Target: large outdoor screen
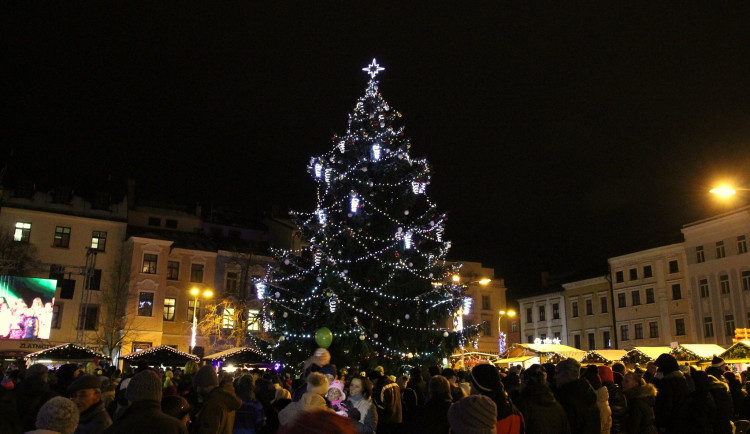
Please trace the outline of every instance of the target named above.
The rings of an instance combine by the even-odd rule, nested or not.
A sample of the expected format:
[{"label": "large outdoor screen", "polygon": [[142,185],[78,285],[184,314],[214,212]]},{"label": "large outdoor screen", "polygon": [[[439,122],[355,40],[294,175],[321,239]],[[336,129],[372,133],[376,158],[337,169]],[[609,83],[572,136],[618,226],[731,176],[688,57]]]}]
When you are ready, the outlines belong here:
[{"label": "large outdoor screen", "polygon": [[49,339],[57,280],[52,279],[32,278],[0,275],[0,339]]}]

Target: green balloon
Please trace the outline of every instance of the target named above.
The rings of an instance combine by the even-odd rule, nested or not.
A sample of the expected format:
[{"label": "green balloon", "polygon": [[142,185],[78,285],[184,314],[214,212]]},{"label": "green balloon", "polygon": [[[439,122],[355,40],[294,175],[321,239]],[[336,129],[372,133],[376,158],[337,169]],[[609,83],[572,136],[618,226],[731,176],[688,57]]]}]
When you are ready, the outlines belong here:
[{"label": "green balloon", "polygon": [[320,348],[327,348],[331,345],[332,341],[332,332],[326,327],[322,327],[316,331],[315,338],[316,342]]}]

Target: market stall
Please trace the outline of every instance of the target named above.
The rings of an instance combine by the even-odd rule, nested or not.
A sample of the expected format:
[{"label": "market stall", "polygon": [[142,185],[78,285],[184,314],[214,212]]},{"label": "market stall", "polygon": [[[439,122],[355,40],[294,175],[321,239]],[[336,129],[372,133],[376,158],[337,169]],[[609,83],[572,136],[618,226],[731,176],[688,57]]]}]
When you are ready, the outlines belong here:
[{"label": "market stall", "polygon": [[183,366],[190,361],[199,362],[200,357],[186,353],[166,345],[159,345],[161,346],[152,347],[122,356],[121,359],[126,365],[134,365],[142,361],[146,362],[149,366]]},{"label": "market stall", "polygon": [[223,366],[227,371],[235,368],[242,367],[253,369],[255,368],[266,369],[270,367],[270,361],[266,355],[256,348],[252,347],[240,347],[229,349],[203,357],[203,360],[211,363],[215,366]]},{"label": "market stall", "polygon": [[27,365],[38,363],[42,363],[54,365],[58,365],[68,363],[84,363],[91,362],[95,359],[100,360],[110,359],[107,356],[99,352],[78,345],[73,343],[67,343],[49,348],[29,354],[23,357]]},{"label": "market stall", "polygon": [[521,357],[516,357],[499,359],[494,362],[494,364],[500,367],[505,367],[509,368],[515,366],[521,366],[525,369],[534,364],[539,364],[539,357],[533,356],[523,356]]},{"label": "market stall", "polygon": [[457,369],[470,369],[477,364],[486,363],[492,363],[498,359],[498,355],[496,354],[477,352],[466,352],[451,355],[451,366]]},{"label": "market stall", "polygon": [[712,358],[716,355],[724,353],[727,349],[715,344],[680,344],[671,349],[671,354],[676,358],[678,362],[683,363],[696,364],[701,365],[710,364]]},{"label": "market stall", "polygon": [[723,358],[728,365],[734,365],[736,372],[743,372],[750,364],[750,340],[743,340],[738,342],[737,342],[724,351],[723,353],[719,354],[719,357]]},{"label": "market stall", "polygon": [[627,351],[621,359],[626,366],[631,369],[636,365],[644,365],[650,361],[655,360],[659,355],[672,352],[672,348],[667,346],[662,346],[648,347],[642,346],[644,347],[635,347]]},{"label": "market stall", "polygon": [[592,350],[588,352],[581,361],[581,365],[607,365],[621,361],[627,352],[625,350],[607,349],[602,350]]},{"label": "market stall", "polygon": [[539,358],[538,363],[547,363],[545,362],[557,363],[568,358],[572,358],[579,361],[586,355],[586,352],[573,347],[559,344],[530,344],[516,343],[507,350],[505,354],[506,358],[513,358],[530,356]]}]

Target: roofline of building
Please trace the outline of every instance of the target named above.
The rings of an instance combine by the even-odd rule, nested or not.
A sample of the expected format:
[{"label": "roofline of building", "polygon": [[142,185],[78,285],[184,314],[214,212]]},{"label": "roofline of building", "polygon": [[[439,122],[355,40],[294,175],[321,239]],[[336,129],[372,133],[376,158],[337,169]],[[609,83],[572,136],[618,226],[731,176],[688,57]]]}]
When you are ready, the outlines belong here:
[{"label": "roofline of building", "polygon": [[686,224],[682,226],[683,229],[686,228],[725,218],[734,215],[750,211],[750,205],[746,205],[746,206],[730,211],[720,214],[712,216],[707,218]]}]

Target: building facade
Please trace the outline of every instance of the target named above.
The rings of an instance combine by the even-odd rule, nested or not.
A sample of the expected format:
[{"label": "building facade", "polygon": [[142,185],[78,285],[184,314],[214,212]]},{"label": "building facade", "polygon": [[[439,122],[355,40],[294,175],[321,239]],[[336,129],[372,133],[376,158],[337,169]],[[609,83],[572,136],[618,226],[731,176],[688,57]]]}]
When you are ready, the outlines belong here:
[{"label": "building facade", "polygon": [[562,290],[550,293],[519,299],[518,302],[520,309],[519,316],[521,331],[521,340],[526,343],[532,343],[537,339],[545,340],[546,339],[559,340],[561,344],[568,345],[568,333],[566,317],[566,311],[565,294]]},{"label": "building facade", "polygon": [[629,349],[636,346],[664,346],[674,342],[696,342],[696,331],[691,315],[691,290],[686,284],[688,272],[684,244],[678,243],[620,256],[609,259],[614,299],[614,322],[618,349]]},{"label": "building facade", "polygon": [[750,254],[748,254],[748,238],[750,238],[750,206],[735,211],[686,225],[681,229],[685,238],[684,249],[689,275],[688,284],[691,291],[693,308],[690,318],[695,325],[696,333],[692,342],[699,343],[712,343],[725,346],[731,345],[735,328],[750,328]]},{"label": "building facade", "polygon": [[612,318],[612,307],[611,288],[608,276],[597,277],[563,284],[566,305],[568,337],[569,345],[582,350],[609,349],[615,348],[614,326]]}]

